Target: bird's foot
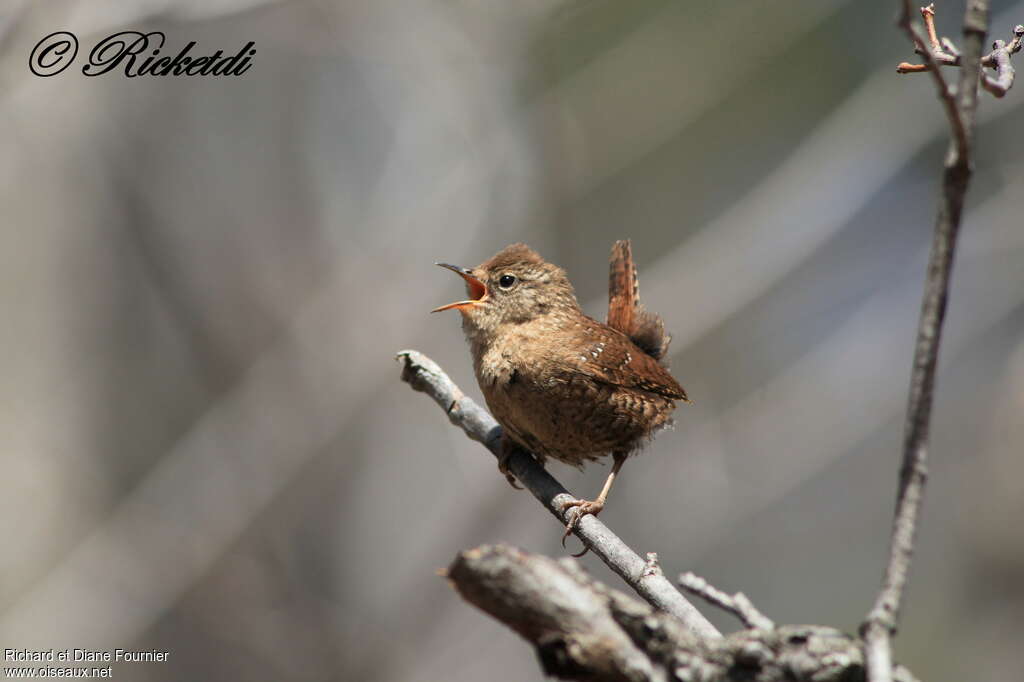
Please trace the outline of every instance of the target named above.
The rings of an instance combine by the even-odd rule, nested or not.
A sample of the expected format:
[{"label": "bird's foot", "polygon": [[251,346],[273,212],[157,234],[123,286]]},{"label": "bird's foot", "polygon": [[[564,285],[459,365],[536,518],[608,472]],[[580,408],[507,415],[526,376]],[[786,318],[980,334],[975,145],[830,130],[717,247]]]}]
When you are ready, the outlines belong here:
[{"label": "bird's foot", "polygon": [[499,458],[498,463],[498,471],[503,474],[510,485],[517,490],[523,490],[522,486],[517,484],[515,476],[511,471],[508,464],[510,458],[514,451],[510,451],[506,450]]},{"label": "bird's foot", "polygon": [[[562,538],[562,546],[565,547],[566,540],[568,537],[578,525],[583,516],[590,515],[597,516],[603,509],[605,504],[603,500],[597,500],[591,501],[579,499],[574,499],[562,503],[561,508],[564,512],[567,508],[574,507],[566,524],[565,531]],[[585,547],[580,553],[571,555],[575,557],[582,557],[589,549]]]}]

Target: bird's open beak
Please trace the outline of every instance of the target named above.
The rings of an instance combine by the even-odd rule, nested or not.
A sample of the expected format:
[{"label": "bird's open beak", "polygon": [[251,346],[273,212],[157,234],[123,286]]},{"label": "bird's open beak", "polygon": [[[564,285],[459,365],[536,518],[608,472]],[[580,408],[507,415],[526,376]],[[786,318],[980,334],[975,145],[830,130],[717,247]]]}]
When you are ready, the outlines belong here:
[{"label": "bird's open beak", "polygon": [[475,277],[470,269],[444,263],[436,263],[436,265],[450,270],[461,276],[465,280],[467,284],[470,299],[451,303],[434,309],[430,312],[438,312],[451,309],[456,309],[463,311],[478,304],[487,297],[487,289],[485,284]]}]

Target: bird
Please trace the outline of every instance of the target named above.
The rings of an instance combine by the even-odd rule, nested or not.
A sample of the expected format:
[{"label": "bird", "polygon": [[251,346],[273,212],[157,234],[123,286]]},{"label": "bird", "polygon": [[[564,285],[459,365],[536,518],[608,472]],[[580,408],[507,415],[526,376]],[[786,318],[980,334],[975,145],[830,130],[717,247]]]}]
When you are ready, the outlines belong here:
[{"label": "bird", "polygon": [[517,488],[507,461],[519,447],[544,464],[549,457],[575,467],[612,455],[613,465],[602,489],[594,500],[574,499],[564,503],[561,511],[572,508],[562,539],[563,544],[584,515],[601,513],[624,462],[659,431],[672,423],[671,415],[678,401],[690,402],[686,392],[664,364],[670,340],[660,316],[645,310],[640,303],[637,272],[628,239],[614,243],[610,256],[609,305],[605,324],[584,314],[566,272],[523,243],[511,244],[474,268],[436,263],[463,278],[469,298],[435,308],[433,312],[458,309],[473,362],[474,373],[490,412],[503,429],[498,469]]}]

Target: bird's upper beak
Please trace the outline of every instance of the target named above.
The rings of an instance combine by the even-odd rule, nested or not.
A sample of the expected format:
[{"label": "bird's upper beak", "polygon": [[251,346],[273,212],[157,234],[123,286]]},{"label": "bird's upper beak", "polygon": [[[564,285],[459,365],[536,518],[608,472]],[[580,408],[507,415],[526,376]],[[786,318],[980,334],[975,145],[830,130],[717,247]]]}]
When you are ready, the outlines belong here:
[{"label": "bird's upper beak", "polygon": [[487,295],[487,289],[485,284],[472,274],[470,269],[444,263],[435,263],[439,266],[451,270],[463,278],[467,284],[470,299],[456,302],[441,306],[430,312],[437,312],[452,309],[457,309],[462,312],[476,305],[485,299]]}]

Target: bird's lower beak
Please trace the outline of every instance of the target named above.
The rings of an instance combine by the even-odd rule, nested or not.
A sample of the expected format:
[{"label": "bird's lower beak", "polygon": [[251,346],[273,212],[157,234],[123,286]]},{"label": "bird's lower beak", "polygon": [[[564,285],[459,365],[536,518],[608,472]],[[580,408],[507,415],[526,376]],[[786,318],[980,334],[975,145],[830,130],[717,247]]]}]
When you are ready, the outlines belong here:
[{"label": "bird's lower beak", "polygon": [[487,290],[486,285],[473,275],[470,269],[444,263],[436,263],[436,265],[450,270],[456,273],[466,281],[468,292],[470,299],[451,303],[434,309],[430,312],[438,312],[451,309],[456,309],[463,311],[476,305],[483,301],[487,295]]}]

